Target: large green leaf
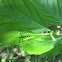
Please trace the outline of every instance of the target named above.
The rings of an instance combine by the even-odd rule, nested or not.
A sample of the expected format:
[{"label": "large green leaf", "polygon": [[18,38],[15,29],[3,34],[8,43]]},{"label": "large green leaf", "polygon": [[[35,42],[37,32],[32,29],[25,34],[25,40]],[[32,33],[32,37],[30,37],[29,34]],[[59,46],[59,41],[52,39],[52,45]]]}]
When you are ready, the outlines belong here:
[{"label": "large green leaf", "polygon": [[[9,0],[2,0],[2,2],[6,5],[11,6],[12,4],[14,8],[20,13],[28,18],[33,20],[33,21],[38,23],[42,25],[43,25],[43,21],[46,22],[48,22],[55,25],[61,25],[62,27],[62,7],[61,9],[62,5],[62,0],[15,0],[17,1],[13,0],[10,0],[10,2],[9,4]],[[40,22],[40,20],[41,20],[41,21]]]},{"label": "large green leaf", "polygon": [[10,32],[6,31],[2,32],[4,31],[0,31],[0,36],[1,34],[0,39],[0,44],[5,47],[9,47],[15,45],[19,45],[21,49],[23,49],[30,54],[41,54],[50,50],[54,47],[55,42],[56,42],[54,37],[50,34],[46,34],[34,33],[28,33],[24,32],[26,33],[23,32],[21,33],[17,31],[11,31],[13,32],[9,31]]},{"label": "large green leaf", "polygon": [[[51,35],[50,34],[36,34],[36,33],[34,33],[32,34],[32,33],[24,33],[22,34],[22,37],[25,36],[25,38],[22,39],[21,37],[20,40],[21,43],[19,44],[21,49],[24,49],[25,51],[28,52],[29,54],[41,54],[50,50],[53,48],[56,41],[55,41],[54,37]],[[26,36],[28,36],[26,37]],[[21,41],[21,40],[23,40]],[[23,41],[23,42],[22,42]]]},{"label": "large green leaf", "polygon": [[[45,26],[46,24],[44,23],[44,21],[42,21],[43,19],[38,14],[35,8],[33,8],[33,6],[31,6],[32,7],[31,9],[34,11],[31,11],[31,14],[29,13],[30,10],[27,10],[27,8],[25,7],[25,5],[24,5],[22,0],[1,0],[2,2],[0,3],[0,28],[1,30],[10,30],[13,31],[13,30],[22,31],[22,30],[25,30],[25,31],[32,31],[33,32],[34,31],[34,32],[44,31],[44,30],[46,31],[46,30],[49,30],[47,28],[45,28]],[[19,4],[17,5],[17,4]],[[31,5],[31,4],[30,5]],[[33,9],[32,8],[33,8]]]}]

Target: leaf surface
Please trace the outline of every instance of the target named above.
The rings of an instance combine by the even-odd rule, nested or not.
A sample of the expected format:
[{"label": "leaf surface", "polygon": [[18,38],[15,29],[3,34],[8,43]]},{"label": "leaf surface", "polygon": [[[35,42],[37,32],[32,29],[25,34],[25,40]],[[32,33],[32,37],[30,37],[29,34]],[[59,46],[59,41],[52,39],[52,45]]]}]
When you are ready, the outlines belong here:
[{"label": "leaf surface", "polygon": [[1,32],[0,30],[0,36],[1,34],[0,39],[0,44],[5,47],[11,47],[9,46],[19,45],[21,49],[23,49],[30,54],[41,54],[50,50],[54,47],[55,42],[56,42],[50,34],[46,34],[34,33],[30,33],[24,32],[26,33],[22,32],[21,33],[17,31],[11,31],[13,32],[9,31],[10,32],[5,31],[6,32],[2,33],[3,31]]},{"label": "leaf surface", "polygon": [[41,57],[52,56],[56,56],[62,53],[62,36],[55,36],[56,40],[56,42],[54,46],[54,48],[53,48],[49,51],[43,54],[41,54]]},{"label": "leaf surface", "polygon": [[[49,30],[46,28],[46,25],[44,21],[41,20],[43,20],[40,16],[40,14],[39,16],[35,8],[33,8],[32,4],[30,4],[32,8],[28,10],[25,5],[24,2],[25,1],[19,0],[14,1],[16,0],[10,0],[10,3],[9,0],[0,0],[3,2],[1,3],[0,4],[0,10],[1,8],[0,13],[0,28],[1,30],[5,30],[18,31],[25,31],[38,32]],[[27,0],[26,2],[28,3]],[[30,2],[30,1],[29,0],[29,2]],[[32,12],[32,10],[33,10],[33,11]]]},{"label": "leaf surface", "polygon": [[[22,39],[24,40],[22,40],[23,42],[19,44],[21,49],[23,49],[29,53],[30,54],[41,54],[50,50],[53,48],[56,41],[54,40],[53,39],[51,35],[49,34],[40,34],[36,33],[38,34],[32,33],[34,34],[30,33],[23,33],[22,36],[29,36]],[[21,38],[20,37],[20,39],[21,39]]]},{"label": "leaf surface", "polygon": [[19,42],[19,38],[18,37],[20,36],[20,32],[14,31],[11,32],[10,30],[9,32],[7,31],[2,32],[4,31],[0,31],[0,45],[2,45],[4,47],[10,47],[18,44]]}]

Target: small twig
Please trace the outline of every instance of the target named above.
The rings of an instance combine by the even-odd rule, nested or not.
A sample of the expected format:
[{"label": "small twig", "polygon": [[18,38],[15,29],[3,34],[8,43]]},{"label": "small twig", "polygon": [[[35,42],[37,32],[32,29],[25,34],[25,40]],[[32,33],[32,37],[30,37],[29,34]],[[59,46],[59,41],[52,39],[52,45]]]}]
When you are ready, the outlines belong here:
[{"label": "small twig", "polygon": [[54,62],[55,58],[55,57],[54,55],[52,62]]},{"label": "small twig", "polygon": [[37,62],[37,55],[35,55],[35,62]]}]

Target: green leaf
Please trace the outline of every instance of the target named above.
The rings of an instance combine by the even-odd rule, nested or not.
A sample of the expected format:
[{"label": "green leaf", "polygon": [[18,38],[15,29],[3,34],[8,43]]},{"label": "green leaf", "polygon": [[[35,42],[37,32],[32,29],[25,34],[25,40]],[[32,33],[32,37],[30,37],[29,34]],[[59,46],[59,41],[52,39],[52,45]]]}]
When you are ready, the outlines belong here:
[{"label": "green leaf", "polygon": [[26,33],[22,32],[21,33],[17,31],[11,31],[13,32],[9,31],[10,32],[4,31],[5,32],[1,31],[0,32],[0,36],[1,34],[0,39],[0,44],[5,47],[11,47],[9,46],[19,45],[21,49],[23,49],[30,54],[41,54],[50,50],[54,47],[55,42],[56,42],[53,36],[54,35],[49,34],[45,34],[35,33],[28,33],[24,32]]},{"label": "green leaf", "polygon": [[[21,0],[15,0],[17,1],[13,0],[0,0],[3,2],[1,3],[0,4],[0,29],[2,30],[15,31],[25,31],[38,32],[49,30],[46,28],[46,25],[44,21],[41,20],[43,20],[40,16],[40,14],[39,16],[35,8],[33,8],[32,4],[30,4],[32,8],[28,10],[27,9],[25,6],[23,1]],[[26,2],[28,3],[27,0]],[[31,10],[31,13],[28,12],[30,12]],[[33,10],[34,11],[32,11],[32,10]]]},{"label": "green leaf", "polygon": [[[41,13],[41,17],[46,21],[44,22],[47,22],[51,24],[58,25],[62,26],[62,0],[31,0],[32,3],[38,11],[39,13],[40,15]],[[25,0],[25,1],[26,1],[27,0]]]},{"label": "green leaf", "polygon": [[[55,0],[15,0],[17,1],[13,0],[12,2],[13,2],[14,7],[18,12],[23,14],[25,16],[29,18],[32,18],[34,22],[36,22],[42,25],[43,25],[43,21],[46,22],[48,22],[55,25],[61,25],[62,27],[62,8],[61,10],[62,5],[62,1],[60,0],[59,1]],[[29,17],[29,15],[30,15],[30,16]],[[40,20],[41,20],[41,21],[40,22]]]},{"label": "green leaf", "polygon": [[2,59],[2,62],[6,62],[6,60],[4,59]]},{"label": "green leaf", "polygon": [[54,46],[54,48],[53,48],[49,51],[43,54],[41,54],[41,57],[52,56],[57,56],[57,55],[62,53],[62,36],[55,36],[56,40],[56,42]]},{"label": "green leaf", "polygon": [[[51,35],[49,34],[40,34],[36,33],[38,34],[34,33],[22,33],[22,38],[20,36],[20,44],[19,45],[21,49],[23,49],[30,54],[41,54],[50,50],[53,48],[56,41],[54,40],[53,39]],[[23,38],[24,35],[26,37]],[[22,43],[22,41],[23,41],[23,42]]]},{"label": "green leaf", "polygon": [[0,18],[0,22],[2,22],[1,27],[5,27],[7,29],[16,30],[20,30],[18,31],[23,30],[31,31],[35,30],[34,31],[38,30],[37,33],[39,30],[43,31],[44,30],[48,30],[44,27],[46,27],[45,22],[48,23],[46,22],[56,25],[61,25],[62,27],[62,8],[61,10],[62,5],[62,1],[60,0],[59,1],[55,0],[15,0],[17,1],[13,0],[1,0],[0,5],[0,9],[1,7],[0,13],[1,17]]},{"label": "green leaf", "polygon": [[9,30],[9,32],[5,31],[0,31],[0,45],[2,45],[2,47],[8,47],[16,45],[19,43],[19,38],[18,37],[20,36],[20,32],[14,31],[10,32]]}]

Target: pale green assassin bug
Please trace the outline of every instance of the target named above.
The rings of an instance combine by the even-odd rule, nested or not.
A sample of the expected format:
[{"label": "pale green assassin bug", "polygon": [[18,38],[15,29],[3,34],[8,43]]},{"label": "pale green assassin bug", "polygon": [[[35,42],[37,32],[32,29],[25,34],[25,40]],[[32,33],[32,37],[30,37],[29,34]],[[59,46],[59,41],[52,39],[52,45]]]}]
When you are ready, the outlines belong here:
[{"label": "pale green assassin bug", "polygon": [[[23,40],[27,40],[35,37],[33,36],[24,36],[20,33],[21,36],[17,38],[23,39],[22,40],[23,43]],[[20,44],[20,39],[19,42]]]},{"label": "pale green assassin bug", "polygon": [[[29,37],[31,36],[24,36],[20,33],[21,36],[17,38],[19,38],[22,39],[22,43],[23,41],[23,39]],[[19,42],[20,44],[20,39]]]}]

